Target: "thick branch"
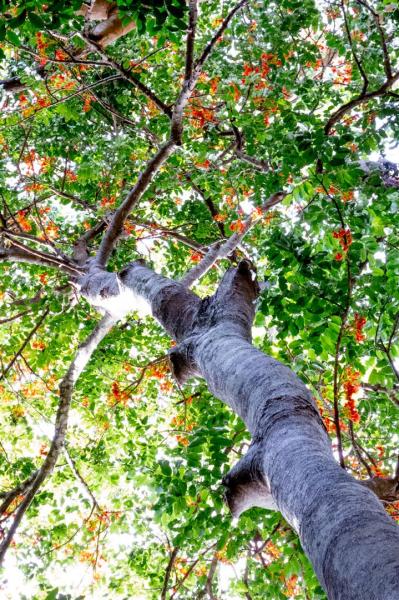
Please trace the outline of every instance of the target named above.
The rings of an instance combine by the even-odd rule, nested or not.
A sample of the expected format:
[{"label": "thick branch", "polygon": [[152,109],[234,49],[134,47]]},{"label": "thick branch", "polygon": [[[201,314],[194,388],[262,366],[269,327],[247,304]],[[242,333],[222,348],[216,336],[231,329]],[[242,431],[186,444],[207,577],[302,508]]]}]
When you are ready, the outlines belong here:
[{"label": "thick branch", "polygon": [[11,246],[8,247],[0,246],[0,261],[11,262],[20,262],[34,264],[47,267],[57,268],[70,274],[76,276],[82,273],[79,267],[75,267],[72,263],[68,263],[54,256],[35,249],[30,248],[14,241],[13,241]]},{"label": "thick branch", "polygon": [[170,140],[160,148],[152,159],[148,162],[146,167],[139,177],[136,184],[123,202],[114,214],[112,221],[105,233],[96,256],[96,263],[101,266],[105,266],[110,256],[116,241],[123,229],[123,225],[127,217],[148,187],[156,173],[172,152],[174,148],[174,143]]},{"label": "thick branch", "polygon": [[381,97],[391,89],[395,82],[399,80],[399,71],[377,89],[367,93],[363,93],[347,102],[339,108],[331,115],[326,124],[323,132],[328,135],[335,124],[340,121],[343,116],[357,106],[367,102],[374,98]]}]

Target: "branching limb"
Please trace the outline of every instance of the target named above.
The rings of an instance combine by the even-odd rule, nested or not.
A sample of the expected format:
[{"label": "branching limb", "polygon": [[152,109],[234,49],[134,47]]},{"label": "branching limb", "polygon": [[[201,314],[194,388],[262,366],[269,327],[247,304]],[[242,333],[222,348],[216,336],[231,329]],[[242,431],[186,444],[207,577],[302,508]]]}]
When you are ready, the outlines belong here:
[{"label": "branching limb", "polygon": [[170,118],[172,115],[172,110],[146,85],[135,75],[130,70],[125,68],[120,64],[109,56],[100,45],[88,37],[83,35],[82,38],[90,49],[98,53],[108,65],[115,69],[124,79],[132,84],[151,100],[160,110]]},{"label": "branching limb", "polygon": [[365,94],[367,91],[369,83],[368,79],[361,62],[356,52],[353,41],[348,21],[347,13],[345,7],[344,1],[341,0],[341,10],[343,15],[344,25],[346,33],[349,43],[353,57],[363,80],[363,86],[361,94]]},{"label": "branching limb", "polygon": [[[171,121],[170,138],[158,150],[154,156],[150,159],[145,168],[140,174],[136,184],[114,214],[110,225],[106,231],[102,240],[94,262],[97,266],[105,267],[117,240],[122,231],[124,222],[131,211],[148,187],[160,168],[177,146],[182,145],[183,119],[183,112],[198,80],[205,62],[236,12],[246,4],[249,0],[241,0],[229,13],[219,29],[205,48],[200,58],[195,64],[188,79],[184,79],[180,93],[174,107]],[[187,38],[188,53],[193,42],[190,31]]]},{"label": "branching limb", "polygon": [[377,89],[367,93],[361,93],[358,97],[353,98],[333,112],[326,124],[324,128],[324,132],[327,136],[336,123],[340,121],[343,116],[354,108],[369,101],[369,100],[383,96],[391,89],[395,82],[399,80],[399,72],[395,74]]},{"label": "branching limb", "polygon": [[212,559],[208,573],[206,582],[205,587],[207,595],[208,593],[208,598],[211,600],[217,600],[217,599],[213,592],[212,587],[212,582],[217,568],[218,562],[218,560],[217,553],[215,553]]},{"label": "branching limb", "polygon": [[[248,0],[241,0],[229,13],[223,21],[221,25],[203,51],[198,60],[194,63],[193,68],[189,70],[190,74],[187,78],[187,71],[182,87],[181,91],[174,105],[172,117],[171,130],[171,139],[178,145],[182,145],[183,121],[183,111],[192,93],[203,68],[204,64],[236,13],[244,6],[248,3]],[[187,38],[187,53],[189,53],[192,42],[192,37],[190,33]]]},{"label": "branching limb", "polygon": [[67,462],[70,468],[85,494],[91,501],[94,508],[101,512],[101,508],[97,500],[89,486],[79,471],[74,460],[71,456],[67,447],[68,446],[64,446],[64,454]]},{"label": "branching limb", "polygon": [[[194,182],[191,175],[187,171],[184,175],[185,179],[189,182],[192,187],[203,200],[209,211],[213,219],[215,218],[218,212],[212,200],[206,192],[199,186]],[[226,234],[224,224],[220,222],[215,221],[223,238],[226,238]]]},{"label": "branching limb", "polygon": [[116,241],[122,231],[124,222],[134,206],[135,206],[149,186],[155,175],[174,149],[174,143],[169,139],[157,152],[152,159],[148,162],[146,167],[139,176],[138,180],[136,184],[114,214],[110,225],[106,231],[102,240],[95,260],[97,265],[101,266],[105,266],[110,256]]},{"label": "branching limb", "polygon": [[262,219],[264,214],[274,206],[280,203],[287,194],[284,192],[277,192],[271,196],[262,207],[262,215],[254,219],[251,215],[244,223],[240,232],[236,232],[232,235],[223,243],[218,242],[212,246],[201,261],[181,278],[181,283],[186,287],[190,287],[212,267],[217,260],[228,257],[232,253],[252,227]]},{"label": "branching limb", "polygon": [[194,58],[194,45],[195,41],[196,27],[198,15],[197,0],[189,0],[189,23],[187,35],[186,53],[185,74],[185,80],[189,80],[192,74]]},{"label": "branching limb", "polygon": [[20,262],[34,264],[47,267],[57,268],[75,277],[83,273],[78,266],[74,266],[72,262],[64,261],[55,256],[26,246],[14,240],[10,244],[10,246],[0,246],[0,262],[4,261],[11,262]]},{"label": "branching limb", "polygon": [[49,313],[49,309],[46,309],[41,316],[20,347],[14,356],[8,364],[4,369],[0,376],[0,381],[6,377],[8,373],[15,363],[16,361],[32,338],[36,333],[42,324]]},{"label": "branching limb", "polygon": [[179,546],[175,546],[177,547],[174,547],[170,555],[170,556],[166,570],[165,575],[163,586],[161,593],[161,600],[166,600],[169,582],[174,563],[179,550]]},{"label": "branching limb", "polygon": [[381,43],[384,60],[384,68],[386,76],[388,80],[392,78],[392,72],[391,63],[387,46],[385,33],[382,26],[381,22],[381,18],[379,14],[364,0],[355,0],[358,4],[365,7],[372,15],[380,36]]},{"label": "branching limb", "polygon": [[385,387],[377,384],[371,384],[365,383],[361,385],[365,391],[381,393],[387,396],[395,407],[399,409],[399,387],[395,386],[391,389]]}]

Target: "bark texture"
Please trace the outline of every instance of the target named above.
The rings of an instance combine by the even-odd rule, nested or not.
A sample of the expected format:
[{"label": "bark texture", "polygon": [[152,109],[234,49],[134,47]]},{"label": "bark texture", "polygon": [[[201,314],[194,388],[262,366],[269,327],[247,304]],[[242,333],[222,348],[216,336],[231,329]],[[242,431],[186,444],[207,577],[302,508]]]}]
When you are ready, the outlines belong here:
[{"label": "bark texture", "polygon": [[238,267],[228,270],[214,296],[201,300],[183,285],[156,274],[142,263],[132,263],[118,276],[98,270],[83,281],[81,292],[93,304],[101,297],[103,310],[114,306],[116,293],[125,311],[134,309],[134,297],[147,304],[153,314],[178,344],[170,353],[171,363],[177,380],[182,381],[195,374],[204,377],[211,392],[225,402],[242,418],[252,435],[252,443],[248,452],[225,477],[226,497],[233,514],[237,516],[252,506],[278,509],[298,533],[318,577],[331,600],[399,600],[399,528],[387,515],[380,501],[372,491],[345,472],[334,459],[330,441],[313,400],[306,387],[289,368],[254,348],[251,343],[251,329],[258,289],[255,272],[249,261],[242,261]]}]

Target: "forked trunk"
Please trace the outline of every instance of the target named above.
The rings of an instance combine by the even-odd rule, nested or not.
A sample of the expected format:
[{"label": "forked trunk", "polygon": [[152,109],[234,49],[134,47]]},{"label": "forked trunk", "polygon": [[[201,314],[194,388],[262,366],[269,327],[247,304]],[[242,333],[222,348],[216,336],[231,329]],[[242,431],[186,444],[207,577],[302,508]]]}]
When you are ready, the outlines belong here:
[{"label": "forked trunk", "polygon": [[90,275],[82,281],[82,292],[93,304],[100,303],[104,307],[118,295],[119,305],[130,311],[138,297],[148,303],[152,313],[179,344],[169,353],[174,373],[181,382],[194,374],[204,377],[211,392],[230,406],[244,421],[252,436],[252,443],[247,455],[236,464],[224,479],[228,502],[233,514],[237,515],[252,506],[278,509],[295,529],[320,581],[331,600],[399,600],[399,528],[386,513],[380,501],[375,494],[344,471],[334,459],[330,441],[311,395],[305,386],[290,369],[254,348],[251,343],[251,328],[258,289],[255,275],[248,261],[243,261],[237,268],[227,271],[214,297],[201,300],[181,284],[159,276],[140,263],[132,263],[118,277],[102,272]]}]

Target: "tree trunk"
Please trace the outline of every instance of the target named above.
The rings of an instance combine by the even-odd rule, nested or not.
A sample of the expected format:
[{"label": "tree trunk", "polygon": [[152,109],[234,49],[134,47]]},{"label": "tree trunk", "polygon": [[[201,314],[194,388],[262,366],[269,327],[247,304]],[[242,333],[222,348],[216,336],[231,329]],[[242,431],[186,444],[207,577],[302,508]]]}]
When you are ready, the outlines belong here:
[{"label": "tree trunk", "polygon": [[238,268],[227,271],[215,295],[201,300],[181,284],[158,275],[140,263],[133,263],[117,276],[98,270],[81,280],[81,293],[93,304],[112,310],[118,297],[118,315],[123,304],[124,313],[136,307],[137,298],[149,304],[152,313],[179,344],[169,353],[175,377],[181,382],[194,374],[204,377],[211,392],[230,406],[244,421],[252,436],[251,446],[246,456],[240,460],[224,478],[229,506],[235,516],[253,506],[278,509],[295,529],[320,581],[331,600],[399,600],[399,528],[387,514],[375,494],[343,470],[334,459],[329,438],[309,391],[290,369],[257,350],[251,343],[251,328],[259,286],[249,261],[242,261]]}]

